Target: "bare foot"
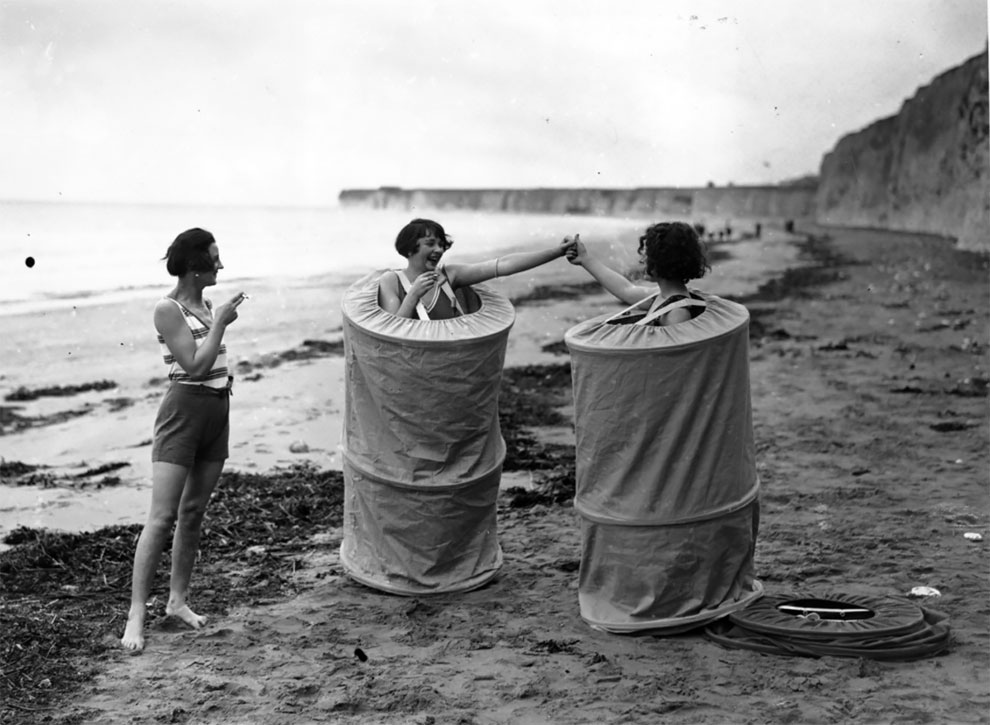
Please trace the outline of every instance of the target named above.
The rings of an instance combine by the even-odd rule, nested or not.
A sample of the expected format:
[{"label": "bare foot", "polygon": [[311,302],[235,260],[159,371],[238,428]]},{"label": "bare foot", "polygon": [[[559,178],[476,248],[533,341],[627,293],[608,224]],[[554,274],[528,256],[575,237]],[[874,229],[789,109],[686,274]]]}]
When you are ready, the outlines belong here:
[{"label": "bare foot", "polygon": [[208,621],[205,616],[198,615],[191,610],[188,606],[184,604],[176,606],[170,602],[166,607],[166,615],[176,617],[190,626],[195,629],[201,628]]},{"label": "bare foot", "polygon": [[144,612],[137,613],[129,613],[128,620],[121,641],[123,648],[133,653],[140,652],[144,647],[143,627],[144,623]]}]

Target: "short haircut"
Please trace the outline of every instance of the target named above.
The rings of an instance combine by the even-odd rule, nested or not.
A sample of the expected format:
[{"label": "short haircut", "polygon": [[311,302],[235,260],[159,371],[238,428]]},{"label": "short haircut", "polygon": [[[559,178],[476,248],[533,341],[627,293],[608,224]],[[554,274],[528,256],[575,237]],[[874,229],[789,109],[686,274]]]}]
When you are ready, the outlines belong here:
[{"label": "short haircut", "polygon": [[437,237],[441,242],[445,251],[451,247],[453,242],[439,223],[428,219],[414,219],[402,228],[395,239],[395,247],[400,255],[407,258],[417,251],[419,239],[431,235]]},{"label": "short haircut", "polygon": [[179,234],[168,248],[164,257],[166,261],[166,268],[170,275],[180,277],[189,272],[208,272],[214,270],[215,264],[209,249],[211,245],[215,244],[215,239],[211,232],[198,228],[192,228]]},{"label": "short haircut", "polygon": [[655,279],[661,278],[675,280],[685,283],[690,280],[703,277],[711,268],[708,262],[705,248],[697,232],[691,225],[681,222],[663,222],[649,226],[639,241],[639,254],[645,260],[647,274]]}]

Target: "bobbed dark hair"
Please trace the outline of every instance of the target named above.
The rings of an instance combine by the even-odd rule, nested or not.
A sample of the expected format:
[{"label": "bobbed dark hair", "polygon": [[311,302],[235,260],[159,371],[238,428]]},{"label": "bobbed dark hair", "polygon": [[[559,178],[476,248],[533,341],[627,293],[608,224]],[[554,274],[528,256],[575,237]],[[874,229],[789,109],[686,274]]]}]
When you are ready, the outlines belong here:
[{"label": "bobbed dark hair", "polygon": [[651,225],[639,239],[639,254],[645,263],[647,274],[654,279],[662,278],[685,282],[703,277],[710,268],[705,247],[694,227],[684,222],[663,222]]},{"label": "bobbed dark hair", "polygon": [[441,240],[444,252],[452,246],[453,241],[446,233],[443,228],[438,222],[428,219],[417,218],[411,221],[400,230],[395,241],[395,247],[400,255],[407,258],[418,249],[418,240],[431,234]]},{"label": "bobbed dark hair", "polygon": [[213,234],[200,228],[192,228],[179,234],[168,248],[163,258],[166,262],[166,268],[170,275],[180,277],[189,272],[208,272],[214,270],[214,261],[209,250],[210,246],[216,242]]}]

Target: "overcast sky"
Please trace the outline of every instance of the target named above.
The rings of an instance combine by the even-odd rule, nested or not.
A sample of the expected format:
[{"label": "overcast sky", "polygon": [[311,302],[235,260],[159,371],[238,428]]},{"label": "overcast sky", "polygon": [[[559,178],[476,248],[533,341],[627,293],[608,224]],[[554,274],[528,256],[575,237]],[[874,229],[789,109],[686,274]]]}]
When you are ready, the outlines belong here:
[{"label": "overcast sky", "polygon": [[407,187],[635,186],[774,183],[813,172],[841,136],[894,113],[922,84],[983,50],[987,40],[987,0],[372,0],[0,0],[0,199],[322,205],[335,202],[339,189],[397,185]]}]

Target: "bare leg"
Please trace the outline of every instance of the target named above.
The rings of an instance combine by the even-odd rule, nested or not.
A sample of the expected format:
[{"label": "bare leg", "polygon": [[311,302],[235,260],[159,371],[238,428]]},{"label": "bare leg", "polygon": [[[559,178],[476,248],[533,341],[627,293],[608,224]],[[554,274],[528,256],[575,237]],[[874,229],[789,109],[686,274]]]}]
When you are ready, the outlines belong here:
[{"label": "bare leg", "polygon": [[164,462],[154,462],[152,476],[153,480],[152,501],[148,519],[139,538],[135,553],[133,569],[131,602],[126,627],[120,642],[126,650],[138,651],[144,648],[144,623],[146,611],[146,604],[161,555],[175,520],[189,471],[186,467]]},{"label": "bare leg", "polygon": [[192,611],[187,603],[191,575],[199,547],[202,523],[207,505],[223,468],[224,461],[197,462],[191,471],[179,505],[178,518],[173,539],[170,594],[166,609],[167,614],[178,618],[193,628],[199,628],[206,622],[206,618]]}]

